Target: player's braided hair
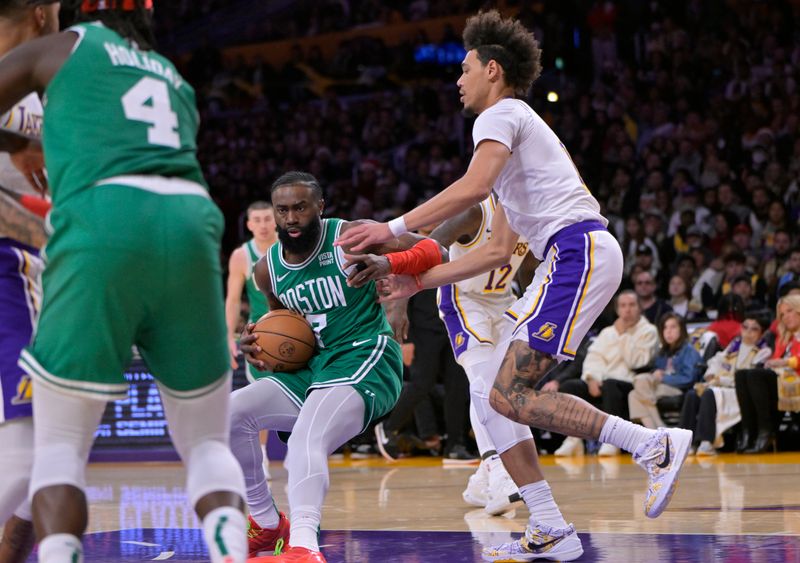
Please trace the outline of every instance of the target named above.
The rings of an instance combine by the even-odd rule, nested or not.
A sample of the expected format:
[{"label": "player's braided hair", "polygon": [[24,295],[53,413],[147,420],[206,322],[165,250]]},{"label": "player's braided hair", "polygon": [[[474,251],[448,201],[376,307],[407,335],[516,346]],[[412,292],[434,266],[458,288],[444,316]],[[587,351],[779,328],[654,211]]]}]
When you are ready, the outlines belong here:
[{"label": "player's braided hair", "polygon": [[[136,44],[140,50],[151,50],[155,48],[155,38],[153,30],[152,12],[147,6],[153,4],[147,0],[72,0],[75,4],[75,22],[99,21],[108,28],[112,29],[128,40]],[[87,6],[93,9],[87,10]]]},{"label": "player's braided hair", "polygon": [[322,189],[316,177],[309,173],[298,171],[290,171],[282,175],[274,181],[271,187],[271,193],[281,187],[293,185],[302,185],[311,188],[318,199],[322,199],[323,195]]},{"label": "player's braided hair", "polygon": [[504,18],[495,10],[480,12],[467,20],[463,35],[464,46],[467,51],[476,50],[478,58],[484,66],[491,60],[495,60],[503,69],[506,84],[513,88],[517,96],[524,96],[541,73],[541,49],[533,34],[518,21],[511,18]]}]

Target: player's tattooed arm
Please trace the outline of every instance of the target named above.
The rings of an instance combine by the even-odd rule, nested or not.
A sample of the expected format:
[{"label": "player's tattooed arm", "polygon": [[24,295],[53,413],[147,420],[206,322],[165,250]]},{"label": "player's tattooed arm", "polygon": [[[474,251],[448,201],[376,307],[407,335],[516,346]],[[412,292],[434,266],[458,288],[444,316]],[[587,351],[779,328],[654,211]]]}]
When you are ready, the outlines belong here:
[{"label": "player's tattooed arm", "polygon": [[10,237],[20,242],[36,248],[41,248],[46,242],[48,237],[44,225],[43,219],[29,212],[12,197],[0,190],[0,232],[5,236]]}]

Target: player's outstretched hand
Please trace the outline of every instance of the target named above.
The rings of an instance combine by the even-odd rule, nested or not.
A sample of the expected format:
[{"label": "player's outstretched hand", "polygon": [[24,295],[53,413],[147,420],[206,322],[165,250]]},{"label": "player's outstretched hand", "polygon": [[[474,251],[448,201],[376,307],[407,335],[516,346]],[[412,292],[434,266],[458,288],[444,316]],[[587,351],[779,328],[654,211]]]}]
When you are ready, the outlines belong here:
[{"label": "player's outstretched hand", "polygon": [[350,267],[355,266],[347,279],[348,286],[357,288],[365,285],[370,281],[387,277],[391,272],[391,266],[387,257],[371,254],[361,254],[355,255],[345,254],[346,263],[343,268],[346,272]]},{"label": "player's outstretched hand", "polygon": [[262,361],[258,359],[254,356],[262,351],[261,347],[256,344],[257,337],[258,336],[252,333],[256,323],[247,323],[240,339],[240,348],[247,362],[260,371],[265,371],[267,368],[266,364]]},{"label": "player's outstretched hand", "polygon": [[399,299],[409,298],[420,291],[418,280],[415,276],[407,275],[399,275],[392,274],[388,278],[382,279],[377,282],[378,293],[379,297],[378,301],[382,303]]},{"label": "player's outstretched hand", "polygon": [[344,248],[346,252],[362,252],[370,246],[387,242],[395,238],[390,229],[387,223],[361,223],[353,226],[344,231],[334,243],[335,246],[340,246]]}]

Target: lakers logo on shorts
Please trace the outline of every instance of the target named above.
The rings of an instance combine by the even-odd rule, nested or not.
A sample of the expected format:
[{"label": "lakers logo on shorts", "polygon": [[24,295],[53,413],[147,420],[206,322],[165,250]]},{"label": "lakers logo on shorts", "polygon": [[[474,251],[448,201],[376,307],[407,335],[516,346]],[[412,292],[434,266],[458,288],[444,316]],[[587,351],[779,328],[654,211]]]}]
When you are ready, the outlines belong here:
[{"label": "lakers logo on shorts", "polygon": [[32,401],[32,382],[29,375],[23,375],[17,385],[17,393],[11,400],[11,404],[14,405],[30,404]]},{"label": "lakers logo on shorts", "polygon": [[456,347],[460,347],[464,344],[465,340],[463,333],[464,332],[460,332],[456,334],[455,339],[455,343]]},{"label": "lakers logo on shorts", "polygon": [[558,327],[556,324],[550,322],[546,322],[542,325],[541,325],[536,333],[532,334],[533,337],[542,340],[546,342],[552,340],[556,335],[555,331],[556,331]]}]

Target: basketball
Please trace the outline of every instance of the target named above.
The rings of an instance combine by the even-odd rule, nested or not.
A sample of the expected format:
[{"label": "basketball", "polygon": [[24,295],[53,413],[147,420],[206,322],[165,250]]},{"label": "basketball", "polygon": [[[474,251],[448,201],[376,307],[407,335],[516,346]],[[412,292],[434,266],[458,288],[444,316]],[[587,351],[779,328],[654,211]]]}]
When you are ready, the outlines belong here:
[{"label": "basketball", "polygon": [[264,362],[272,372],[292,372],[304,367],[314,352],[316,341],[312,328],[303,316],[290,310],[281,309],[269,312],[257,321],[253,330],[253,334],[257,335],[256,343],[263,351],[255,357]]}]

